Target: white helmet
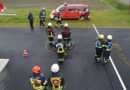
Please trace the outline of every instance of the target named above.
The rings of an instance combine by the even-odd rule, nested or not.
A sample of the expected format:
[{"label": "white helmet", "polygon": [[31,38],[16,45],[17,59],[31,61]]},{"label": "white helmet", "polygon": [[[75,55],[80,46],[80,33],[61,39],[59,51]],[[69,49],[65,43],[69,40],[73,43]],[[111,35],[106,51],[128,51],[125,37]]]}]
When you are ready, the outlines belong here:
[{"label": "white helmet", "polygon": [[62,39],[62,35],[60,33],[57,38],[60,39]]},{"label": "white helmet", "polygon": [[68,27],[68,23],[65,23],[64,26],[67,27]]},{"label": "white helmet", "polygon": [[108,35],[107,38],[108,40],[112,40],[112,35]]},{"label": "white helmet", "polygon": [[48,23],[48,26],[52,26],[52,23]]},{"label": "white helmet", "polygon": [[59,10],[57,10],[57,13],[59,13]]},{"label": "white helmet", "polygon": [[57,64],[53,64],[51,67],[51,71],[54,73],[58,72],[59,70],[59,65]]},{"label": "white helmet", "polygon": [[45,8],[42,9],[45,10]]}]

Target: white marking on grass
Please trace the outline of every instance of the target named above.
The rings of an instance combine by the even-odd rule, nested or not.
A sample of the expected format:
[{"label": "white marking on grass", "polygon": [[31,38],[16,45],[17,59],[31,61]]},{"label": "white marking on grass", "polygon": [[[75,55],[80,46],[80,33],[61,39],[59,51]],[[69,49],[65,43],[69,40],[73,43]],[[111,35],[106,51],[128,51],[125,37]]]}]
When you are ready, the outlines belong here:
[{"label": "white marking on grass", "polygon": [[3,70],[7,63],[8,63],[9,59],[0,59],[0,72]]},{"label": "white marking on grass", "polygon": [[16,16],[16,14],[0,14],[0,16]]},{"label": "white marking on grass", "polygon": [[[113,61],[111,55],[109,58],[114,69],[118,78],[123,89],[123,90],[127,90],[125,85],[117,69]],[[100,35],[97,29],[93,23],[93,26],[95,30],[99,37],[99,35]]]}]

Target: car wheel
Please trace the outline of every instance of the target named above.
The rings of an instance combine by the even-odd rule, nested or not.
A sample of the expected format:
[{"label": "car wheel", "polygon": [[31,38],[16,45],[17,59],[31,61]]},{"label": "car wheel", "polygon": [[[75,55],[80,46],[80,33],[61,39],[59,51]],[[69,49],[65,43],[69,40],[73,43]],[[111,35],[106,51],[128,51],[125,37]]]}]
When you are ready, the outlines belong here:
[{"label": "car wheel", "polygon": [[82,16],[80,18],[82,21],[86,19],[84,18],[86,17]]},{"label": "car wheel", "polygon": [[58,20],[58,19],[55,15],[54,20]]}]

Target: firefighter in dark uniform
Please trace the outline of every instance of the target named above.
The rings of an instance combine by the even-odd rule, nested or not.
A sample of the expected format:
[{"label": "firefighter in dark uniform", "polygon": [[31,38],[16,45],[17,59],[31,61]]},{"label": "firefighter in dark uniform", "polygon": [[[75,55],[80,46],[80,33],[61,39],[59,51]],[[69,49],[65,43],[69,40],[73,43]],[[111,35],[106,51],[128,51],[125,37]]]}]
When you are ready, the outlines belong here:
[{"label": "firefighter in dark uniform", "polygon": [[104,48],[103,53],[104,63],[107,63],[109,60],[109,58],[111,51],[113,43],[112,42],[112,35],[108,35],[107,38],[107,40],[104,44]]},{"label": "firefighter in dark uniform", "polygon": [[43,10],[41,10],[39,14],[40,24],[40,26],[44,26],[43,19]]},{"label": "firefighter in dark uniform", "polygon": [[96,51],[95,60],[99,63],[100,62],[100,58],[103,52],[104,39],[103,41],[104,37],[104,35],[102,34],[100,35],[99,35],[98,39],[96,41]]},{"label": "firefighter in dark uniform", "polygon": [[48,84],[52,89],[50,90],[63,90],[64,86],[65,86],[65,82],[64,78],[59,72],[59,65],[57,64],[53,64],[51,68],[51,70],[52,74],[48,77]]},{"label": "firefighter in dark uniform", "polygon": [[65,24],[62,30],[62,34],[64,42],[67,42],[67,45],[65,46],[70,47],[70,43],[71,37],[70,39],[71,31],[69,27],[68,28],[68,23],[65,23]]},{"label": "firefighter in dark uniform", "polygon": [[61,18],[59,10],[57,10],[57,17],[56,28],[60,22],[61,27],[62,29],[63,25],[61,21]]},{"label": "firefighter in dark uniform", "polygon": [[56,44],[57,53],[58,59],[59,62],[63,62],[66,55],[65,48],[66,50],[66,47],[62,39],[62,35],[60,33],[57,38],[58,38],[58,40]]},{"label": "firefighter in dark uniform", "polygon": [[33,24],[33,16],[31,12],[29,12],[28,18],[30,22],[31,31],[32,30],[34,29]]},{"label": "firefighter in dark uniform", "polygon": [[42,9],[43,17],[43,21],[45,21],[46,16],[46,12],[45,8]]},{"label": "firefighter in dark uniform", "polygon": [[38,66],[34,66],[32,70],[33,73],[30,75],[30,81],[33,86],[34,90],[46,90],[47,86],[47,81],[44,76],[44,75],[40,73],[40,67]]},{"label": "firefighter in dark uniform", "polygon": [[53,26],[52,28],[52,23],[48,23],[48,28],[47,26],[46,31],[48,35],[49,43],[50,45],[54,45],[54,38],[55,34],[54,31],[55,33]]}]

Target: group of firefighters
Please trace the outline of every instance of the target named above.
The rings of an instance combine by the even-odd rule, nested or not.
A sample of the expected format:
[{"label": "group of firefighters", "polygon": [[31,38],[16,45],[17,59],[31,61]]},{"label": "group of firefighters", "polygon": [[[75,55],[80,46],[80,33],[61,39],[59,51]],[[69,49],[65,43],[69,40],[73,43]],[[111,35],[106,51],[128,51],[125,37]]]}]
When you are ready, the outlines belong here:
[{"label": "group of firefighters", "polygon": [[48,37],[48,41],[50,46],[54,46],[56,48],[58,59],[59,62],[63,62],[65,57],[67,54],[66,55],[66,50],[71,47],[71,42],[70,41],[71,39],[70,34],[71,36],[71,31],[69,27],[68,28],[68,23],[65,23],[63,28],[62,29],[61,33],[59,34],[58,34],[57,38],[57,42],[54,42],[55,32],[53,26],[52,28],[52,23],[48,23],[48,28],[47,26],[46,30]]},{"label": "group of firefighters", "polygon": [[[51,66],[51,72],[52,72],[50,76],[46,79],[44,75],[42,74],[41,74],[40,70],[40,66],[34,66],[32,70],[33,73],[30,76],[30,81],[33,86],[34,89],[37,90],[45,90],[49,87],[47,86],[51,87],[52,90],[63,90],[63,89],[65,86],[65,82],[64,78],[59,72],[60,67],[58,67],[60,66],[56,63]],[[55,42],[55,31],[53,27],[52,28],[52,23],[48,23],[48,27],[46,28],[46,32],[48,36],[48,41],[49,45],[55,47],[56,49],[57,54],[58,58],[58,62],[63,62],[66,55],[67,55],[66,53],[67,47],[70,48],[71,46],[71,36],[70,38],[71,34],[71,31],[69,27],[68,28],[68,23],[65,23],[63,27],[63,25],[61,21],[60,14],[58,16],[58,21],[57,19],[56,26],[59,22],[60,23],[62,28],[60,29],[62,29],[60,34],[58,34],[57,38],[57,42]],[[101,34],[96,38],[96,52],[95,59],[97,63],[101,62],[101,59],[100,59],[103,54],[103,64],[107,64],[109,60],[110,52],[111,54],[112,44],[112,35],[108,35],[107,38],[107,40],[104,40],[104,36],[105,35]],[[42,23],[40,20],[40,25],[42,25]],[[39,13],[39,17],[40,19],[40,15]]]}]

